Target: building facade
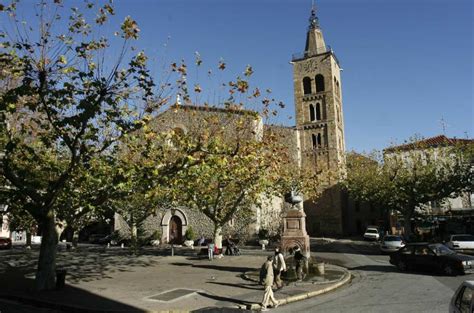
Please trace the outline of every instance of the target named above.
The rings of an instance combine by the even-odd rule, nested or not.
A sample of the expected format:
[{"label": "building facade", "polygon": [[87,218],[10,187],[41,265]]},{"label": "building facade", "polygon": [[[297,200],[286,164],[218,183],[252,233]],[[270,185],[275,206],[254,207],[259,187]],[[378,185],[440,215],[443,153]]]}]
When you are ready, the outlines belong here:
[{"label": "building facade", "polygon": [[323,180],[323,187],[322,194],[315,203],[313,199],[306,199],[304,206],[307,217],[307,224],[308,232],[313,235],[342,235],[344,231],[344,212],[347,206],[347,197],[342,190],[339,183],[345,172],[345,147],[342,99],[341,69],[337,58],[333,50],[326,45],[316,12],[313,7],[309,20],[309,24],[306,37],[305,49],[302,53],[294,54],[292,60],[293,68],[294,96],[296,123],[295,129],[298,133],[298,137],[300,150],[301,166],[304,170],[319,173]]},{"label": "building facade", "polygon": [[[357,225],[346,219],[351,216],[346,214],[349,207],[353,206],[339,184],[345,173],[345,142],[342,97],[341,68],[334,52],[325,42],[314,7],[309,19],[304,52],[292,56],[295,115],[296,125],[292,127],[263,125],[260,118],[248,120],[247,126],[250,132],[258,134],[267,130],[277,133],[280,141],[288,147],[294,161],[302,169],[311,173],[318,173],[323,179],[321,195],[318,199],[306,199],[303,205],[307,218],[307,230],[310,235],[341,235],[352,232]],[[187,227],[191,226],[198,235],[211,236],[213,230],[211,221],[201,213],[182,208],[176,208],[173,215],[168,211],[160,210],[145,223],[150,230],[159,229],[162,234],[162,242],[178,242],[182,240]],[[155,124],[163,130],[171,129],[186,133],[196,125],[201,124],[199,120],[209,115],[217,115],[224,125],[231,125],[230,116],[239,112],[229,112],[224,109],[207,107],[175,105],[160,116]],[[266,200],[265,206],[254,208],[254,217],[243,221],[236,217],[223,232],[242,234],[243,230],[257,233],[261,228],[278,230],[282,221],[281,217],[285,207],[284,199],[275,198]],[[126,228],[119,215],[115,217],[116,228]]]}]

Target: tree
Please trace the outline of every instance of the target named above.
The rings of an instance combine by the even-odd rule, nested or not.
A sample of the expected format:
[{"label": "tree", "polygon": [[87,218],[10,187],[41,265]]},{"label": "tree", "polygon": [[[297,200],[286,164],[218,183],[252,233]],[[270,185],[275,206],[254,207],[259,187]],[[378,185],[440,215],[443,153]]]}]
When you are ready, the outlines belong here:
[{"label": "tree", "polygon": [[348,171],[344,184],[349,191],[351,196],[356,200],[369,202],[385,210],[395,210],[402,213],[405,221],[405,234],[411,235],[411,219],[414,215],[416,208],[431,201],[438,201],[450,197],[454,197],[461,192],[472,189],[473,144],[471,143],[434,148],[427,146],[424,141],[414,140],[408,144],[385,152],[384,156],[379,151],[365,156],[354,153],[349,153],[347,159]]},{"label": "tree", "polygon": [[77,247],[79,234],[80,230],[89,223],[93,221],[106,220],[111,211],[107,203],[110,198],[115,196],[114,192],[113,177],[110,175],[113,171],[115,159],[111,156],[97,156],[82,163],[77,167],[75,175],[65,184],[64,188],[58,197],[54,205],[55,210],[57,214],[56,220],[62,224],[62,228],[68,228],[72,235],[72,243],[73,247]]},{"label": "tree", "polygon": [[[59,196],[78,173],[81,163],[98,155],[110,153],[118,139],[146,124],[144,117],[152,115],[158,102],[151,102],[154,84],[146,68],[147,58],[143,51],[130,53],[131,42],[138,38],[139,29],[135,21],[129,17],[125,18],[113,41],[99,35],[109,16],[115,13],[110,3],[96,8],[94,4],[84,1],[84,10],[96,11],[92,22],[87,22],[89,16],[77,8],[72,8],[69,14],[58,0],[51,1],[41,0],[37,8],[39,25],[30,26],[26,21],[20,21],[16,12],[20,2],[14,1],[9,5],[0,7],[1,20],[9,20],[13,26],[0,34],[0,66],[3,72],[18,78],[18,84],[7,87],[0,97],[1,129],[2,145],[0,149],[4,152],[1,175],[6,187],[2,190],[8,197],[27,201],[21,208],[32,216],[43,231],[35,285],[38,290],[53,289],[55,285],[55,265],[58,234],[56,227],[58,212],[63,209],[56,205]],[[117,40],[122,42],[115,63],[110,62],[110,56],[105,57],[109,46],[117,44]]]}]

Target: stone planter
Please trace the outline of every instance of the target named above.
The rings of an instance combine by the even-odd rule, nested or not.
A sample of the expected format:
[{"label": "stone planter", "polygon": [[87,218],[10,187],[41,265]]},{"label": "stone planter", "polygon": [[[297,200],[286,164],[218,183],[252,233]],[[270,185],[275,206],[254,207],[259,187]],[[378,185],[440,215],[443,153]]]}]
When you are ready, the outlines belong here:
[{"label": "stone planter", "polygon": [[265,250],[265,246],[269,244],[269,241],[266,239],[262,239],[258,241],[260,242],[258,243],[262,246],[262,250]]},{"label": "stone planter", "polygon": [[185,240],[184,243],[185,246],[190,248],[194,249],[194,241],[192,240]]}]

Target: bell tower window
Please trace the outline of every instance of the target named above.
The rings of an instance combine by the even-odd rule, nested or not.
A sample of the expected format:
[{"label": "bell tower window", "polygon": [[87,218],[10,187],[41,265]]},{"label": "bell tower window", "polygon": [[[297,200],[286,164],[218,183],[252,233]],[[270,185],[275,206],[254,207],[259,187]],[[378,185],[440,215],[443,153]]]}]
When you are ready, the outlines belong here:
[{"label": "bell tower window", "polygon": [[313,104],[311,104],[309,105],[310,121],[315,121],[317,114],[315,114],[315,109]]},{"label": "bell tower window", "polygon": [[310,94],[312,93],[311,82],[311,78],[309,77],[304,77],[303,80],[303,91],[305,95]]},{"label": "bell tower window", "polygon": [[321,147],[322,143],[322,137],[320,133],[316,134],[312,134],[312,143],[313,149],[315,149]]},{"label": "bell tower window", "polygon": [[315,76],[316,88],[316,92],[321,92],[325,90],[324,80],[324,76],[320,74],[319,74]]},{"label": "bell tower window", "polygon": [[318,103],[316,105],[316,120],[318,120],[318,121],[322,119],[321,116],[321,105],[322,104]]}]

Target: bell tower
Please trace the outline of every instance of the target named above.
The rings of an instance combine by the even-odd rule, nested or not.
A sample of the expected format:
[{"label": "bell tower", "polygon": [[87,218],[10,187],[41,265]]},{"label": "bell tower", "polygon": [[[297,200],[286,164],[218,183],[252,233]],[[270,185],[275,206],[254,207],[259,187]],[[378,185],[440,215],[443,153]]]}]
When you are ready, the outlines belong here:
[{"label": "bell tower", "polygon": [[324,191],[316,203],[310,200],[305,201],[304,205],[308,220],[307,225],[310,234],[342,234],[342,223],[343,199],[338,183],[345,171],[345,150],[340,67],[339,62],[333,50],[326,45],[316,12],[315,6],[313,4],[308,26],[304,51],[293,55],[292,60],[293,67],[294,97],[296,116],[296,128],[298,133],[301,156],[301,165],[303,170],[320,173],[324,187]]}]

